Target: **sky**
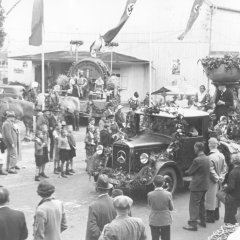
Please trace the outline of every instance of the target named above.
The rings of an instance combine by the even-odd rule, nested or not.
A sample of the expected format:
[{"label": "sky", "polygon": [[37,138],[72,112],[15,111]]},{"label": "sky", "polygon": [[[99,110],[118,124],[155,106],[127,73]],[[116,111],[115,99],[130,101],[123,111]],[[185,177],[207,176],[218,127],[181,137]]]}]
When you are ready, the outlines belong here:
[{"label": "sky", "polygon": [[[45,0],[45,51],[64,50],[70,50],[69,40],[83,40],[85,43],[80,50],[86,50],[97,37],[100,34],[102,34],[117,24],[123,12],[125,6],[126,0]],[[136,40],[136,36],[143,40],[148,41],[149,32],[157,33],[155,38],[160,41],[175,41],[177,36],[185,28],[193,1],[194,0],[138,0],[133,13],[117,38],[117,40],[127,43]],[[5,31],[8,33],[5,45],[10,55],[26,54],[40,52],[42,48],[28,46],[28,37],[30,36],[32,12],[33,0],[22,0],[18,5],[7,17],[5,21]],[[237,34],[235,39],[240,40],[238,31],[228,32],[236,25],[237,30],[240,22],[240,15],[235,17],[218,14],[215,15],[213,24],[214,30],[214,40],[217,44],[218,39],[226,39],[226,36]],[[203,8],[194,28],[186,39],[188,41],[199,39],[199,41],[204,39],[200,39],[200,31],[199,30],[206,19],[206,9]],[[215,4],[226,7],[240,9],[240,0],[211,0]],[[6,11],[18,0],[2,0],[2,4]],[[225,43],[226,46],[231,43]]]}]

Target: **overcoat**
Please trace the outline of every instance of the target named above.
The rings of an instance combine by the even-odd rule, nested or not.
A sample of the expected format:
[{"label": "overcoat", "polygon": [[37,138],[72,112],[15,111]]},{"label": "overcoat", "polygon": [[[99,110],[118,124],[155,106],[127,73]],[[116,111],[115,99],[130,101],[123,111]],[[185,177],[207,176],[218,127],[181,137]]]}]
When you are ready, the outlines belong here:
[{"label": "overcoat", "polygon": [[224,179],[227,172],[227,166],[226,164],[224,155],[221,153],[216,149],[212,150],[211,150],[209,157],[210,163],[210,177],[209,186],[208,190],[206,194],[206,210],[214,210],[220,206],[220,202],[216,196],[217,192],[221,189],[221,183]]},{"label": "overcoat", "polygon": [[98,240],[103,229],[105,225],[111,222],[116,216],[116,211],[113,205],[113,199],[107,194],[103,194],[98,197],[98,199],[89,206],[88,219],[87,223],[86,240]]}]

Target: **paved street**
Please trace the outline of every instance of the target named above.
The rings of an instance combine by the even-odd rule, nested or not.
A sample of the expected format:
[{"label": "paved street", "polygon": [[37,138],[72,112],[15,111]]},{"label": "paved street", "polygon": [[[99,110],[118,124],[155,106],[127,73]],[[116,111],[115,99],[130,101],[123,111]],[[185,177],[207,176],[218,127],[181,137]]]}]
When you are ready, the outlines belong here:
[{"label": "paved street", "polygon": [[[56,187],[55,197],[64,201],[67,215],[69,229],[62,234],[62,240],[81,240],[85,239],[86,223],[87,219],[88,205],[96,197],[93,181],[89,181],[84,169],[85,169],[85,164],[84,160],[85,154],[83,140],[85,129],[84,127],[76,135],[78,149],[75,164],[76,174],[66,179],[60,178],[53,174],[53,164],[51,161],[47,166],[46,172],[49,177],[50,175],[50,180]],[[33,153],[33,143],[23,143],[23,148],[22,152],[23,156],[23,160],[19,164],[21,169],[18,175],[0,176],[0,185],[6,186],[10,191],[10,205],[15,208],[24,211],[27,219],[27,223],[29,231],[29,240],[32,239],[32,226],[35,209],[40,199],[36,192],[38,183],[34,181],[35,167]],[[188,232],[182,229],[182,226],[186,224],[188,219],[188,208],[189,192],[185,191],[174,195],[175,210],[173,214],[174,222],[172,228],[172,240],[207,240],[207,237],[223,223],[223,207],[221,210],[221,218],[219,222],[215,224],[208,224],[206,229],[200,228],[198,232]],[[148,217],[149,211],[147,207],[145,198],[142,196],[135,200],[132,212],[133,216],[142,218],[146,226],[149,239],[150,239],[150,231],[148,225]]]}]

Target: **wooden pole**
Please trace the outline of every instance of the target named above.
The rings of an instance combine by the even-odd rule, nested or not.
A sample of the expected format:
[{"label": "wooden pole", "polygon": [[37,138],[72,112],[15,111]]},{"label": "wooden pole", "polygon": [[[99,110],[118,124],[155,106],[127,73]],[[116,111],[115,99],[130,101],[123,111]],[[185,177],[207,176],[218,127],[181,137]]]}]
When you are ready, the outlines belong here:
[{"label": "wooden pole", "polygon": [[[42,24],[42,54],[41,52],[42,60],[42,70],[41,68],[42,72],[42,91],[43,97],[45,94],[45,63],[44,48],[44,27]],[[44,100],[42,104],[42,110],[45,110],[45,96],[44,99]]]}]

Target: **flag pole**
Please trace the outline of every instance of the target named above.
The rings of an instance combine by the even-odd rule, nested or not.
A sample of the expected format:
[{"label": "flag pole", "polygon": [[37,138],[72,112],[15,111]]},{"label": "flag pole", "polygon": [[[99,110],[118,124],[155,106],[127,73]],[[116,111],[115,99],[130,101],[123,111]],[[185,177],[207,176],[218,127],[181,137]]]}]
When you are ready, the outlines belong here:
[{"label": "flag pole", "polygon": [[152,85],[152,16],[151,18],[150,24],[149,40],[149,107],[151,107],[151,101]]},{"label": "flag pole", "polygon": [[[42,62],[42,93],[44,97],[45,95],[45,63],[44,48],[44,26],[42,23],[42,50],[41,54],[42,60],[41,58]],[[43,98],[44,100],[42,104],[42,110],[45,110],[45,97]]]}]

